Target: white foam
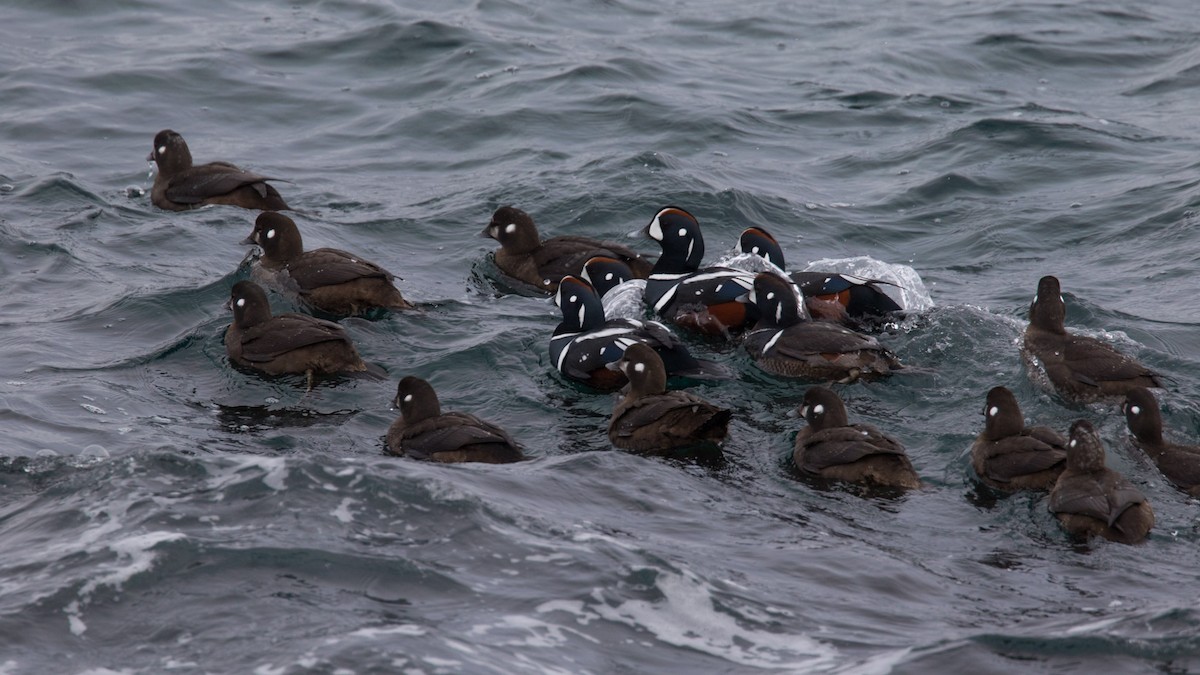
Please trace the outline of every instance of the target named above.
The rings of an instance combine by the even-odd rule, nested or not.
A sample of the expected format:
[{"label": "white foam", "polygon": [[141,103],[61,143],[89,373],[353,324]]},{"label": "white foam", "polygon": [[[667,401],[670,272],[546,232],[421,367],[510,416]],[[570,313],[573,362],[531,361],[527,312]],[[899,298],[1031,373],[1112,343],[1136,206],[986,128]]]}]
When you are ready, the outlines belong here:
[{"label": "white foam", "polygon": [[419,637],[427,634],[427,628],[413,624],[404,624],[395,626],[372,628],[362,628],[349,633],[347,637],[359,637],[372,639],[382,637],[396,636],[397,635]]},{"label": "white foam", "polygon": [[898,263],[886,263],[865,255],[851,258],[814,260],[805,267],[805,271],[830,271],[889,282],[895,286],[881,286],[882,290],[898,302],[907,312],[920,312],[932,309],[935,305],[923,281],[914,268]]},{"label": "white foam", "polygon": [[331,515],[341,522],[347,524],[353,521],[353,513],[350,506],[358,501],[350,498],[343,498],[341,502],[337,508],[331,512]]}]

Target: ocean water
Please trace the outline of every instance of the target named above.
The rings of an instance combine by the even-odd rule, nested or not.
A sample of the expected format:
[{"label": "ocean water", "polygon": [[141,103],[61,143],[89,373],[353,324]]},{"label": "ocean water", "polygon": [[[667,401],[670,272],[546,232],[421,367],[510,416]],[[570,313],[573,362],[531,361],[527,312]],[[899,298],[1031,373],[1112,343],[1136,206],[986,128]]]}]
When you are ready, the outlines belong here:
[{"label": "ocean water", "polygon": [[[646,0],[386,2],[30,2],[7,2],[0,25],[0,273],[6,293],[0,336],[0,673],[306,673],[1193,672],[1200,669],[1200,535],[1196,501],[1176,490],[1132,447],[1115,406],[1071,407],[1029,381],[1016,347],[1040,275],[1062,278],[1071,329],[1106,339],[1171,377],[1160,395],[1168,437],[1200,438],[1200,235],[1196,211],[1200,196],[1200,17],[1191,1],[650,2]],[[499,292],[480,231],[503,203],[530,211],[545,233],[614,238],[656,255],[637,233],[664,204],[682,205],[700,218],[711,261],[730,256],[744,226],[763,225],[779,238],[793,270],[814,262],[906,278],[913,314],[880,334],[913,372],[882,382],[838,387],[855,419],[876,424],[904,442],[926,488],[893,499],[809,487],[787,468],[804,384],[761,374],[738,347],[692,339],[693,352],[728,365],[738,377],[690,389],[736,412],[722,462],[714,466],[650,459],[611,449],[604,432],[614,399],[570,385],[553,370],[546,349],[559,312],[550,300]],[[345,247],[390,268],[422,311],[342,323],[389,380],[328,380],[307,394],[301,377],[264,378],[229,367],[223,344],[229,287],[243,277],[254,213],[224,206],[173,214],[150,205],[147,152],[160,128],[183,133],[198,163],[220,159],[278,178],[309,246]],[[1035,493],[990,500],[975,490],[967,455],[989,387],[1013,388],[1027,418],[1063,429],[1080,417],[1098,425],[1112,465],[1148,495],[1158,524],[1144,545],[1071,544]],[[527,446],[531,461],[509,466],[438,466],[382,454],[395,380],[412,373],[431,380],[445,406],[499,422]]]}]

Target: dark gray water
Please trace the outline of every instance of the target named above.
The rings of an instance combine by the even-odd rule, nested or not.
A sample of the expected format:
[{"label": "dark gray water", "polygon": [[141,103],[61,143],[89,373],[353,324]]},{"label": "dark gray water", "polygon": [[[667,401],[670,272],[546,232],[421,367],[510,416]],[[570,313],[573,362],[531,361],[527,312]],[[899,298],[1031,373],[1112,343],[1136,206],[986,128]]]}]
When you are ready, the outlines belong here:
[{"label": "dark gray water", "polygon": [[[1182,672],[1200,670],[1198,508],[1127,444],[1123,420],[1113,407],[1071,408],[1029,382],[1016,350],[1030,299],[1043,273],[1062,278],[1071,329],[1103,337],[1172,377],[1160,396],[1170,437],[1200,437],[1200,241],[1196,212],[1200,191],[1200,19],[1193,2],[449,2],[432,11],[379,2],[9,2],[0,21],[0,272],[4,285],[0,409],[5,439],[0,483],[0,673],[307,672]],[[923,310],[881,337],[920,374],[840,388],[854,418],[882,426],[905,444],[927,488],[894,500],[817,490],[794,479],[786,466],[804,385],[760,374],[739,349],[694,341],[694,352],[730,365],[740,377],[691,389],[736,411],[723,467],[683,465],[612,451],[603,432],[614,399],[571,386],[553,371],[545,349],[559,313],[548,300],[495,293],[481,230],[499,204],[526,208],[547,233],[623,238],[643,227],[663,204],[680,204],[699,216],[714,261],[753,223],[777,233],[795,269],[820,258],[917,275]],[[248,273],[242,265],[254,213],[224,206],[173,214],[150,205],[147,156],[155,132],[170,127],[185,135],[198,162],[222,159],[279,178],[309,244],[355,250],[395,271],[422,313],[344,322],[367,359],[384,366],[392,379],[328,381],[306,396],[301,378],[264,379],[229,367],[223,345],[229,287]],[[987,389],[1012,387],[1027,417],[1063,429],[1080,416],[1098,425],[1113,465],[1148,495],[1159,522],[1144,546],[1073,546],[1047,512],[1044,494],[980,499],[966,457]],[[432,380],[447,408],[472,411],[503,425],[527,445],[532,461],[510,466],[436,466],[382,455],[395,379],[412,372]]]}]

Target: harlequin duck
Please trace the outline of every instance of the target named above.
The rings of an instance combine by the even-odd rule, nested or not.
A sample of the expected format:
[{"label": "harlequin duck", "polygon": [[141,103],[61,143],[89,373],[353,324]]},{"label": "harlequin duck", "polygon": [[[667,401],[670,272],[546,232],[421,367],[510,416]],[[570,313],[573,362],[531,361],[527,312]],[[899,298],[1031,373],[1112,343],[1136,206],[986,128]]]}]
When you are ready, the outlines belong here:
[{"label": "harlequin duck", "polygon": [[285,210],[290,209],[277,190],[266,182],[274,179],[245,171],[229,163],[217,161],[195,167],[187,144],[180,134],[169,129],[158,132],[155,138],[153,148],[147,159],[156,163],[158,169],[151,192],[152,204],[166,210],[183,211],[211,204],[221,204],[260,210]]},{"label": "harlequin duck", "polygon": [[833,481],[859,483],[880,487],[915,489],[922,485],[901,443],[868,424],[850,424],[843,401],[831,390],[820,386],[808,388],[799,412],[809,425],[797,434],[793,456],[794,465],[805,476]]},{"label": "harlequin duck", "polygon": [[700,267],[705,251],[704,242],[697,219],[680,207],[668,206],[657,213],[643,231],[662,246],[662,253],[647,280],[643,302],[662,317],[677,324],[706,334],[727,336],[750,326],[757,317],[752,306],[737,300],[753,286],[753,273],[726,267]]},{"label": "harlequin duck", "polygon": [[1159,406],[1151,391],[1138,386],[1127,393],[1123,408],[1129,430],[1134,436],[1133,443],[1148,455],[1172,484],[1195,497],[1200,497],[1200,446],[1178,444],[1164,441],[1162,434],[1162,421]]},{"label": "harlequin duck", "polygon": [[991,488],[1004,491],[1013,491],[1022,489],[1049,490],[1054,484],[1064,468],[1066,459],[1066,440],[1062,435],[1046,426],[1026,427],[1018,404],[1012,392],[1005,387],[997,386],[988,392],[984,409],[985,428],[977,437],[971,448],[972,465],[980,481]]},{"label": "harlequin duck", "polygon": [[1090,423],[1085,420],[1077,420],[1070,428],[1066,466],[1049,495],[1049,509],[1071,535],[1086,537],[1096,535],[1121,543],[1132,544],[1144,539],[1153,526],[1155,520],[1153,510],[1140,491],[1121,475],[1105,466],[1105,451],[1100,439]]},{"label": "harlequin duck", "polygon": [[873,337],[861,334],[838,324],[805,320],[801,315],[799,302],[794,286],[774,273],[764,272],[755,276],[752,291],[745,296],[745,301],[756,304],[760,318],[753,328],[745,337],[745,347],[758,367],[773,374],[819,380],[849,382],[862,378],[872,379],[890,375],[892,371],[903,367],[896,357]]},{"label": "harlequin duck", "polygon": [[615,447],[651,454],[665,454],[706,443],[719,444],[725,439],[732,411],[717,407],[701,398],[682,391],[668,391],[666,387],[667,375],[662,360],[653,349],[641,342],[628,346],[620,359],[607,367],[621,371],[629,382],[628,392],[614,408],[608,429],[609,439]]},{"label": "harlequin duck", "polygon": [[[889,282],[840,273],[811,271],[787,273],[804,295],[809,312],[815,318],[828,318],[842,321],[842,312],[848,317],[854,319],[885,318],[894,313],[903,311],[902,307],[881,289],[879,285],[894,285]],[[742,252],[755,254],[763,257],[781,269],[786,269],[782,250],[776,239],[763,228],[753,227],[743,231],[739,238],[739,247]],[[828,303],[835,303],[839,308],[822,307]]]},{"label": "harlequin duck", "polygon": [[233,285],[230,302],[234,318],[226,333],[225,340],[227,354],[234,363],[272,375],[287,374],[306,374],[310,391],[313,385],[314,375],[369,371],[347,333],[339,324],[296,313],[288,313],[272,316],[266,293],[255,282],[244,280]]},{"label": "harlequin duck", "polygon": [[502,245],[494,254],[496,266],[507,276],[544,293],[553,294],[557,289],[559,281],[563,276],[579,274],[585,261],[594,256],[601,255],[620,259],[628,264],[635,275],[643,279],[649,274],[652,264],[635,251],[621,244],[578,236],[560,236],[542,240],[532,218],[525,212],[509,205],[496,210],[488,226],[479,235],[492,238]]},{"label": "harlequin duck", "polygon": [[497,426],[466,413],[441,411],[437,395],[429,382],[414,376],[405,376],[399,383],[393,405],[401,411],[401,416],[390,425],[386,438],[386,449],[390,454],[446,463],[464,462],[509,463],[524,459],[522,448],[507,432]]},{"label": "harlequin duck", "polygon": [[617,361],[629,346],[644,342],[658,353],[670,375],[697,378],[725,378],[729,375],[719,364],[694,358],[682,342],[661,323],[628,319],[606,320],[600,298],[592,286],[580,278],[569,275],[562,279],[555,296],[555,302],[562,310],[562,320],[555,330],[549,344],[549,354],[555,366],[564,376],[601,390],[614,390],[624,385],[628,380],[621,371],[606,368],[607,364]]},{"label": "harlequin duck", "polygon": [[338,316],[360,315],[379,310],[400,310],[412,308],[392,283],[395,277],[380,266],[338,249],[324,248],[304,251],[302,237],[294,221],[286,215],[274,212],[264,212],[257,217],[253,231],[241,244],[260,246],[263,252],[258,276],[281,292],[295,297],[315,310]]},{"label": "harlequin duck", "polygon": [[622,261],[614,258],[603,256],[595,256],[585,262],[579,276],[591,284],[599,297],[604,298],[610,290],[629,280],[636,278],[628,265]]},{"label": "harlequin duck", "polygon": [[1134,359],[1118,352],[1110,346],[1094,338],[1071,334],[1064,328],[1065,308],[1058,278],[1046,276],[1039,281],[1037,294],[1030,307],[1030,322],[1025,332],[1022,356],[1032,375],[1042,371],[1055,390],[1063,397],[1077,403],[1094,402],[1108,397],[1124,395],[1134,387],[1162,387],[1159,376]]}]

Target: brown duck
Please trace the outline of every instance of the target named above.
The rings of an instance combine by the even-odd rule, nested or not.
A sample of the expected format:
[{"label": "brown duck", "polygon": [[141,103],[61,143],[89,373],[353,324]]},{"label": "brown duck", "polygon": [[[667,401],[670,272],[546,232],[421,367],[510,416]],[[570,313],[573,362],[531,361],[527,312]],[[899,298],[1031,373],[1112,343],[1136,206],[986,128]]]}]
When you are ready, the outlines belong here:
[{"label": "brown duck", "polygon": [[227,354],[234,363],[272,375],[287,374],[306,374],[310,390],[316,375],[369,371],[346,331],[339,324],[300,314],[288,313],[273,316],[265,292],[255,282],[244,280],[233,285],[230,302],[234,318],[226,332],[225,341]]},{"label": "brown duck", "polygon": [[259,210],[285,210],[290,208],[275,188],[267,183],[271,178],[245,171],[230,163],[218,161],[195,166],[187,144],[180,134],[168,129],[160,132],[155,136],[153,148],[147,159],[156,163],[158,170],[151,191],[152,203],[165,210],[183,211],[211,204],[221,204]]},{"label": "brown duck", "polygon": [[1066,459],[1066,440],[1062,435],[1046,426],[1026,427],[1018,404],[1011,391],[999,385],[988,392],[984,409],[985,427],[971,446],[972,465],[980,481],[992,488],[1005,491],[1013,491],[1022,489],[1049,490],[1054,484],[1064,468]]},{"label": "brown duck", "polygon": [[413,307],[393,284],[395,277],[379,265],[338,249],[322,248],[304,251],[302,237],[294,221],[286,215],[274,212],[264,212],[257,217],[252,233],[240,243],[259,246],[263,252],[260,262],[262,279],[282,293],[292,296],[315,310],[338,316],[355,316],[378,310],[405,310]]},{"label": "brown duck", "polygon": [[615,406],[608,428],[609,439],[615,447],[648,454],[671,454],[684,448],[721,443],[727,434],[731,413],[687,392],[666,390],[666,371],[662,360],[652,348],[642,342],[627,346],[622,357],[608,366],[620,370],[629,381],[628,392]]},{"label": "brown duck", "polygon": [[1161,387],[1159,376],[1134,359],[1120,353],[1110,346],[1094,338],[1071,334],[1064,328],[1065,306],[1058,278],[1046,276],[1039,281],[1037,294],[1030,307],[1030,322],[1025,332],[1022,356],[1032,374],[1043,370],[1052,387],[1063,397],[1077,403],[1089,403],[1109,397],[1122,396],[1135,387]]},{"label": "brown duck", "polygon": [[636,278],[647,278],[653,264],[631,248],[618,243],[577,236],[560,236],[542,240],[531,216],[525,212],[512,206],[504,206],[495,211],[489,224],[479,235],[495,239],[502,247],[494,253],[496,266],[507,276],[544,293],[551,294],[555,293],[562,276],[580,274],[586,261],[596,255],[616,258],[627,264]]},{"label": "brown duck", "polygon": [[799,413],[809,424],[797,434],[793,456],[794,465],[804,475],[833,481],[857,483],[880,487],[913,489],[921,487],[921,483],[901,443],[870,425],[849,423],[846,408],[837,394],[828,388],[817,386],[806,391]]},{"label": "brown duck", "polygon": [[429,382],[414,376],[405,376],[399,383],[393,405],[401,411],[401,416],[392,423],[387,432],[386,445],[388,453],[417,459],[448,463],[466,462],[509,463],[524,459],[521,446],[506,432],[497,426],[466,413],[441,411],[437,395]]},{"label": "brown duck", "polygon": [[1049,509],[1070,534],[1084,538],[1097,535],[1116,542],[1130,544],[1143,540],[1154,525],[1154,512],[1144,496],[1123,476],[1105,466],[1105,451],[1100,439],[1091,424],[1084,420],[1077,420],[1070,428],[1066,466],[1049,495]]},{"label": "brown duck", "polygon": [[1145,388],[1137,387],[1128,392],[1123,407],[1128,427],[1133,436],[1133,443],[1148,455],[1172,484],[1193,496],[1200,497],[1200,446],[1179,444],[1165,441],[1162,435],[1162,421],[1159,405],[1152,393]]}]

